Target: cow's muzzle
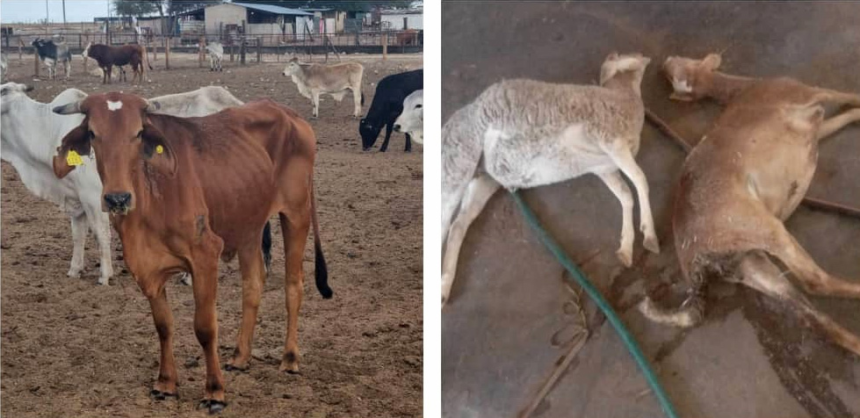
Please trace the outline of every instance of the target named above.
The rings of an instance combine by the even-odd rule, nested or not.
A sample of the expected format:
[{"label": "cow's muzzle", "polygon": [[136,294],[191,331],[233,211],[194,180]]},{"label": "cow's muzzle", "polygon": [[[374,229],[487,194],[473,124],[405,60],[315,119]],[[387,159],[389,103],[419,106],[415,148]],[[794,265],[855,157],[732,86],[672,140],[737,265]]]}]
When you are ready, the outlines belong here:
[{"label": "cow's muzzle", "polygon": [[104,200],[108,210],[113,213],[119,213],[126,214],[131,207],[132,199],[131,194],[127,192],[121,192],[117,193],[109,193],[104,195]]}]

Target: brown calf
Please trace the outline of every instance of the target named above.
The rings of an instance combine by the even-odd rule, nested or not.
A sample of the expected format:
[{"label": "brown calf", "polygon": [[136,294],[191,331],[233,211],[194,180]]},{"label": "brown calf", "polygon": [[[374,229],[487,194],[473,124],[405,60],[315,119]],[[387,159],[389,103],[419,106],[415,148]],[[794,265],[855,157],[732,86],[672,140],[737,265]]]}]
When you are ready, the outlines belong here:
[{"label": "brown calf", "polygon": [[60,179],[74,169],[66,160],[72,150],[83,156],[95,152],[97,169],[103,183],[103,204],[122,240],[125,262],[145,296],[149,299],[161,346],[160,372],[151,394],[157,399],[176,395],[177,376],[172,348],[174,324],[165,289],[166,280],[179,271],[192,274],[195,305],[194,331],[204,351],[207,376],[202,404],[215,414],[225,407],[224,385],[219,365],[217,320],[215,306],[218,275],[218,259],[229,260],[238,253],[243,282],[243,316],[236,349],[226,369],[244,370],[249,366],[252,338],[265,275],[259,246],[265,221],[276,212],[280,217],[286,252],[286,305],[288,321],[282,371],[297,372],[300,353],[297,344],[298,313],[302,300],[303,279],[302,260],[309,227],[313,223],[316,255],[316,285],[325,299],[331,297],[319,234],[313,194],[313,170],[316,147],[315,134],[308,123],[291,110],[268,100],[254,102],[206,117],[184,118],[148,113],[152,106],[144,99],[130,94],[106,93],[53,109],[57,114],[85,113],[84,122],[65,136],[54,160],[54,171]]},{"label": "brown calf", "polygon": [[801,202],[812,180],[817,164],[819,140],[860,119],[860,109],[853,109],[828,119],[824,118],[824,104],[860,106],[860,96],[808,86],[790,78],[756,79],[728,75],[715,71],[720,63],[720,55],[712,54],[702,60],[672,57],[665,62],[664,69],[674,88],[672,98],[687,101],[711,97],[727,106],[712,128],[691,152],[684,163],[674,207],[673,222],[675,245],[683,276],[691,285],[687,299],[677,311],[663,311],[646,298],[641,307],[644,314],[655,321],[681,326],[695,325],[704,316],[704,294],[709,276],[716,275],[728,281],[740,283],[786,303],[821,326],[829,336],[841,346],[860,355],[860,339],[836,323],[813,305],[787,278],[772,258],[784,264],[808,293],[860,299],[860,283],[838,278],[825,272],[793,238],[783,224]]},{"label": "brown calf", "polygon": [[[144,79],[144,61],[151,71],[153,69],[146,55],[146,50],[143,45],[133,44],[118,46],[111,46],[100,44],[94,44],[90,43],[85,48],[82,54],[85,57],[93,58],[104,72],[103,79],[103,83],[110,83],[112,70],[113,66],[121,67],[125,65],[130,65],[134,73],[132,83],[137,79],[142,83]],[[124,70],[120,69],[124,76]]]}]

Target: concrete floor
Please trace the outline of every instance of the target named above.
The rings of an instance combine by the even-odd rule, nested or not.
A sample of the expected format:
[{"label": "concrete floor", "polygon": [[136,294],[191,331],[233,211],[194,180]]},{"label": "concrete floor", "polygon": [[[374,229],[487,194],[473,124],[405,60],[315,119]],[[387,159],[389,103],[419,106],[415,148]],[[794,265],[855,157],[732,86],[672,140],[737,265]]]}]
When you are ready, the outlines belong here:
[{"label": "concrete floor", "polygon": [[[860,4],[856,3],[550,3],[447,2],[443,4],[443,121],[497,80],[520,77],[583,84],[596,83],[603,58],[610,52],[640,52],[653,59],[642,86],[645,104],[689,140],[698,141],[720,109],[713,103],[686,104],[668,101],[670,87],[658,70],[668,55],[698,57],[725,49],[722,71],[753,76],[792,76],[810,84],[860,93]],[[684,332],[648,323],[633,307],[645,291],[662,285],[667,295],[683,293],[671,237],[669,201],[684,155],[669,139],[646,123],[638,160],[651,184],[651,198],[663,250],[659,256],[644,253],[637,235],[635,268],[624,270],[615,257],[621,223],[620,204],[594,175],[524,193],[543,223],[575,260],[588,260],[582,267],[619,311],[651,359],[682,417],[860,417],[860,358],[836,347],[782,306],[745,289],[723,284],[711,290],[706,323]],[[463,250],[450,305],[443,312],[443,412],[446,417],[515,417],[529,403],[569,345],[570,329],[576,318],[569,310],[572,294],[565,289],[562,270],[526,226],[509,196],[498,192],[469,231]],[[533,416],[540,417],[661,417],[658,405],[616,334],[588,301],[590,339]],[[826,271],[860,281],[860,220],[801,207],[788,222],[789,230]],[[860,125],[843,131],[822,145],[818,170],[809,195],[860,208]],[[860,301],[817,298],[815,303],[854,332],[860,333]]]}]

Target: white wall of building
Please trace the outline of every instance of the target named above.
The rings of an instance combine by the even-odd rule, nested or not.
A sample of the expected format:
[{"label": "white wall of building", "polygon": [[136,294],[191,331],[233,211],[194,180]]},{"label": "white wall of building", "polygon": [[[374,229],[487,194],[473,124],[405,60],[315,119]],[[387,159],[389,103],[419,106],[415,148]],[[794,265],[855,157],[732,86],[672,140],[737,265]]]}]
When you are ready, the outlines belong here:
[{"label": "white wall of building", "polygon": [[[381,19],[384,26],[394,30],[400,30],[404,29],[404,18],[408,19],[407,23],[409,29],[423,29],[423,14],[382,14]],[[385,22],[390,22],[390,26],[386,25]]]}]

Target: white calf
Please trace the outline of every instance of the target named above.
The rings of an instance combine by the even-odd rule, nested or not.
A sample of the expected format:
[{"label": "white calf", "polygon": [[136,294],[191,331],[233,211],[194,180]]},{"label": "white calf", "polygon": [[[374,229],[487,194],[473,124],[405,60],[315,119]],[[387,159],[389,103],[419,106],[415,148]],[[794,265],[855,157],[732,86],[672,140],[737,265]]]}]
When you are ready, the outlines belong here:
[{"label": "white calf", "polygon": [[221,64],[224,52],[223,49],[223,45],[219,42],[213,42],[206,45],[206,51],[209,56],[210,64],[210,71],[223,71]]},{"label": "white calf", "polygon": [[355,62],[328,65],[322,64],[309,64],[299,63],[297,58],[292,58],[287,65],[283,73],[284,76],[290,76],[301,94],[305,97],[311,99],[313,106],[313,118],[318,117],[319,101],[320,94],[330,94],[338,103],[342,100],[348,90],[352,91],[354,99],[354,117],[358,118],[361,114],[361,109],[364,99],[361,89],[363,74],[363,66]]},{"label": "white calf", "polygon": [[405,98],[403,104],[403,111],[395,122],[393,129],[398,132],[403,132],[410,135],[415,142],[423,144],[423,90],[417,90]]}]

